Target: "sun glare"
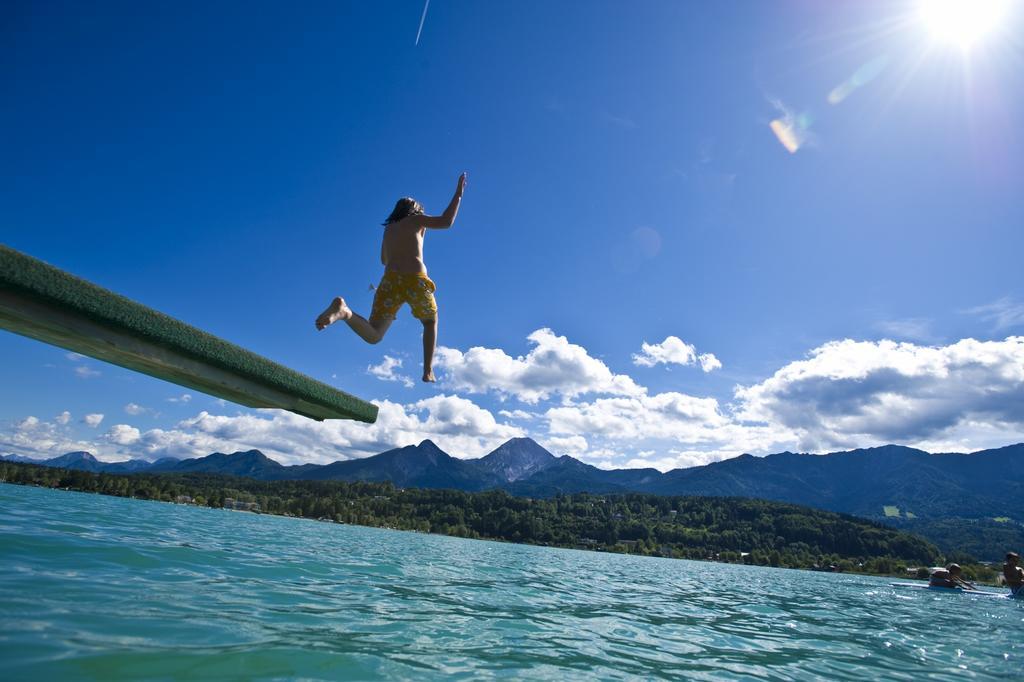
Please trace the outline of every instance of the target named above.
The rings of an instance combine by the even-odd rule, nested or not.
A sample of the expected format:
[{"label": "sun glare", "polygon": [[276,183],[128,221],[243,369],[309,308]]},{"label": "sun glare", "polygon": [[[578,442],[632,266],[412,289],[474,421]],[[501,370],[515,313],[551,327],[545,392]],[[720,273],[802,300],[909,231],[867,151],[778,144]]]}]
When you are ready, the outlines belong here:
[{"label": "sun glare", "polygon": [[939,40],[957,45],[966,50],[984,36],[997,28],[1006,17],[1011,0],[921,0],[919,7],[921,16],[933,37]]}]

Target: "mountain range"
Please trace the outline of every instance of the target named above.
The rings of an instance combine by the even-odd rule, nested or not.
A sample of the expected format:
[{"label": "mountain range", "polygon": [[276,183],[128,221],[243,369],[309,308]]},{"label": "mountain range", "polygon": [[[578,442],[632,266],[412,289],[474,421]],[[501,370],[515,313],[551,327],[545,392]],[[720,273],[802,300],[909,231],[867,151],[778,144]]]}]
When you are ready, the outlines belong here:
[{"label": "mountain range", "polygon": [[781,501],[890,521],[955,517],[979,519],[1016,518],[1024,489],[1024,443],[967,454],[937,454],[895,445],[817,455],[786,452],[762,457],[746,455],[703,466],[661,472],[655,469],[600,469],[568,456],[556,457],[530,438],[515,438],[478,460],[452,457],[429,440],[365,458],[339,461],[324,465],[311,464],[284,466],[256,450],[181,460],[166,458],[153,462],[141,460],[104,464],[87,452],[75,452],[42,461],[13,456],[7,458],[51,466],[97,472],[124,473],[200,472],[243,476],[261,480],[342,480],[389,481],[400,487],[451,488],[472,492],[500,488],[518,496],[545,497],[571,492],[612,493],[638,492],[673,495],[737,496]]}]

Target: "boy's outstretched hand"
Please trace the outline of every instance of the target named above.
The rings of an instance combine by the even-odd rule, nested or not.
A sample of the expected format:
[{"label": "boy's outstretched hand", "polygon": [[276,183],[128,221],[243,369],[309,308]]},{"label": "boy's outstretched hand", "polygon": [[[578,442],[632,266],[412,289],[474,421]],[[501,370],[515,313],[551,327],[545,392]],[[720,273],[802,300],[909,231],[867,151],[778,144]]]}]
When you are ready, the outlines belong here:
[{"label": "boy's outstretched hand", "polygon": [[462,194],[466,185],[467,177],[467,173],[463,172],[459,177],[458,181],[457,190],[458,194]]}]

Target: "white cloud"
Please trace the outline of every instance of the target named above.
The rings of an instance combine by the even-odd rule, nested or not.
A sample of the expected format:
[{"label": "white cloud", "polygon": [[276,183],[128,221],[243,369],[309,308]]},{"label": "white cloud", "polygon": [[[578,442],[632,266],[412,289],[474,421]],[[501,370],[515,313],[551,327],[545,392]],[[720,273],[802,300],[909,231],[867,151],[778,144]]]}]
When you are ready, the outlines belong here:
[{"label": "white cloud", "polygon": [[[838,342],[813,351],[817,364],[793,363],[762,384],[736,389],[737,405],[719,405],[715,400],[677,393],[609,398],[553,407],[545,413],[550,433],[561,438],[586,433],[589,448],[578,454],[589,463],[655,467],[662,470],[709,463],[748,452],[758,454],[793,449],[824,451],[897,442],[933,451],[967,451],[1019,441],[1024,435],[1024,359],[1019,338],[984,344],[970,339],[938,350],[890,342]],[[646,356],[653,360],[662,357],[648,347]],[[882,356],[869,360],[863,357],[864,351]]]},{"label": "white cloud", "polygon": [[97,377],[101,375],[101,372],[93,369],[86,365],[77,365],[74,369],[75,374],[79,377],[85,379],[89,379]]},{"label": "white cloud", "polygon": [[[100,376],[101,372],[92,368],[85,364],[76,364],[73,370],[78,377],[84,379],[89,379]],[[65,355],[66,359],[73,363],[82,363],[87,359],[86,356],[73,352],[67,352]]]},{"label": "white cloud", "polygon": [[712,353],[698,354],[694,346],[683,341],[678,337],[669,335],[663,342],[656,344],[642,343],[641,353],[633,355],[633,363],[638,366],[653,367],[659,364],[676,364],[685,366],[699,364],[704,372],[709,372],[722,367],[721,363]]},{"label": "white cloud", "polygon": [[608,398],[589,403],[551,408],[546,415],[550,433],[560,437],[570,437],[579,433],[587,433],[587,447],[570,453],[584,461],[599,466],[634,467],[638,463],[663,470],[712,462],[746,453],[765,454],[796,448],[798,441],[792,430],[772,424],[750,424],[739,422],[730,411],[722,408],[713,398],[699,398],[676,393],[667,393],[636,399]]},{"label": "white cloud", "polygon": [[131,445],[138,442],[141,437],[140,429],[124,424],[116,424],[108,432],[105,437],[110,442],[117,445]]},{"label": "white cloud", "polygon": [[642,353],[633,355],[633,363],[638,366],[651,367],[661,363],[687,365],[694,364],[696,360],[696,351],[693,345],[687,344],[675,336],[668,336],[661,344],[642,343]]},{"label": "white cloud", "polygon": [[1006,296],[992,303],[969,309],[963,312],[969,314],[976,315],[982,319],[991,322],[996,331],[1002,331],[1012,328],[1024,326],[1024,303],[1019,303]]},{"label": "white cloud", "polygon": [[146,408],[134,403],[128,403],[124,408],[125,412],[130,415],[136,416],[143,413],[147,411]]},{"label": "white cloud", "polygon": [[96,443],[79,440],[69,435],[67,426],[56,419],[50,422],[40,420],[34,416],[30,416],[17,423],[11,429],[0,429],[0,451],[19,454],[39,459],[50,458],[74,451],[90,451],[101,459],[109,459],[97,452]]},{"label": "white cloud", "polygon": [[672,469],[674,461],[672,458],[654,458],[652,459],[650,455],[637,457],[629,460],[625,463],[625,468],[635,469],[650,468],[654,468],[664,472]]},{"label": "white cloud", "polygon": [[71,419],[71,415],[69,411],[64,411],[54,419],[58,424],[65,425],[69,423]]},{"label": "white cloud", "polygon": [[372,375],[383,381],[400,382],[407,388],[413,387],[415,383],[411,377],[401,374],[396,371],[402,367],[403,363],[402,359],[385,355],[383,360],[380,364],[368,366],[367,372]]},{"label": "white cloud", "polygon": [[[889,341],[835,341],[813,349],[806,358],[787,364],[761,382],[735,387],[731,405],[710,397],[671,392],[651,395],[628,376],[618,375],[583,348],[543,328],[530,335],[531,351],[516,358],[497,348],[441,349],[447,386],[478,393],[495,391],[499,398],[517,397],[538,407],[530,410],[504,409],[495,414],[462,395],[444,394],[407,404],[380,400],[377,424],[342,421],[317,422],[276,410],[248,411],[229,416],[202,412],[169,428],[141,431],[127,424],[116,424],[93,444],[83,444],[70,435],[70,413],[46,423],[29,416],[0,437],[0,447],[9,451],[53,455],[77,449],[89,450],[101,458],[196,456],[256,448],[284,463],[325,462],[370,455],[430,438],[455,457],[479,457],[511,437],[531,435],[556,454],[569,454],[601,467],[650,466],[663,470],[706,463],[745,453],[764,454],[788,449],[821,452],[895,442],[933,451],[970,451],[1024,440],[1024,336],[989,342],[966,339],[947,346],[927,346]],[[673,336],[658,344],[644,344],[638,365],[700,364],[702,354]]]},{"label": "white cloud", "polygon": [[467,435],[483,435],[503,441],[525,434],[520,428],[498,423],[490,412],[467,399],[457,396],[440,395],[419,401],[410,406],[415,413],[427,413],[427,418],[423,420],[421,428],[430,433],[452,437]]},{"label": "white cloud", "polygon": [[83,419],[84,423],[91,428],[97,428],[104,418],[104,415],[99,413],[94,413],[92,414],[87,414]]},{"label": "white cloud", "polygon": [[931,320],[924,318],[908,318],[900,320],[889,320],[878,322],[875,326],[884,333],[898,340],[929,341],[932,337],[931,326]]},{"label": "white cloud", "polygon": [[1024,337],[1009,337],[1003,341],[983,342],[967,338],[951,345],[934,347],[888,341],[872,342],[847,340],[830,342],[811,351],[807,359],[789,363],[763,382],[734,391],[738,402],[737,418],[788,428],[799,434],[801,448],[817,451],[892,442],[911,445],[972,441],[974,449],[1006,444],[1024,437]]},{"label": "white cloud", "polygon": [[699,354],[698,358],[697,358],[702,370],[706,373],[722,368],[722,364],[714,354],[709,353]]},{"label": "white cloud", "polygon": [[587,452],[589,447],[587,440],[583,436],[577,435],[563,437],[550,437],[543,440],[541,444],[548,450],[557,456],[565,454],[574,455],[579,455]]},{"label": "white cloud", "polygon": [[584,460],[589,464],[600,469],[608,470],[622,468],[621,453],[608,448],[591,448],[585,455],[577,458]]},{"label": "white cloud", "polygon": [[632,398],[602,398],[589,403],[550,408],[545,414],[553,434],[580,434],[597,435],[638,443],[645,439],[668,439],[686,442],[698,442],[717,440],[716,431],[728,425],[731,420],[721,412],[717,399],[711,398],[699,398],[676,392],[668,392],[655,395]]},{"label": "white cloud", "polygon": [[592,357],[582,346],[570,343],[565,337],[557,336],[549,329],[544,328],[534,332],[527,337],[534,346],[526,356],[512,357],[503,350],[474,347],[465,352],[443,347],[438,349],[438,364],[446,373],[444,380],[455,389],[476,393],[494,391],[503,397],[511,395],[531,405],[558,394],[566,399],[588,393],[637,396],[646,391],[626,375],[616,375],[600,360]]},{"label": "white cloud", "polygon": [[654,468],[660,471],[665,472],[675,469],[686,468],[701,466],[737,456],[744,453],[733,450],[676,450],[672,449],[663,455],[654,452],[638,453],[638,456],[627,461],[624,466],[628,468]]},{"label": "white cloud", "polygon": [[504,417],[507,419],[526,420],[530,420],[534,419],[535,415],[526,411],[516,409],[518,410],[499,410],[499,415]]},{"label": "white cloud", "polygon": [[[173,429],[153,429],[139,433],[138,439],[132,441],[130,452],[151,459],[168,456],[181,458],[203,456],[211,453],[256,449],[284,464],[323,463],[372,455],[397,447],[416,444],[428,438],[454,457],[477,457],[487,453],[508,439],[525,435],[522,429],[497,422],[491,412],[460,396],[439,395],[406,405],[385,401],[377,402],[380,411],[377,422],[371,425],[353,421],[333,420],[319,422],[278,410],[263,410],[232,416],[210,414],[204,410],[194,417],[180,421]],[[119,428],[118,437],[131,433]],[[108,433],[108,443],[115,439]]]},{"label": "white cloud", "polygon": [[177,403],[189,403],[192,399],[192,394],[185,393],[178,397],[174,397],[168,398],[168,402]]}]

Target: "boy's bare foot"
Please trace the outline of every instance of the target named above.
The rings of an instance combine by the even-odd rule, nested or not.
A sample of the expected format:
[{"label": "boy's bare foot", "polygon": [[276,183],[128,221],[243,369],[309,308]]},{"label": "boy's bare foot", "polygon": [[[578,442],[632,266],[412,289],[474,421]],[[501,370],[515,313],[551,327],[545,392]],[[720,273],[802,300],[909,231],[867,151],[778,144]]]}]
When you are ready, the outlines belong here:
[{"label": "boy's bare foot", "polygon": [[436,382],[436,380],[432,370],[425,372],[421,381],[431,383]]},{"label": "boy's bare foot", "polygon": [[342,297],[335,297],[327,308],[317,319],[315,324],[319,331],[339,320],[346,320],[351,317],[352,313]]}]

